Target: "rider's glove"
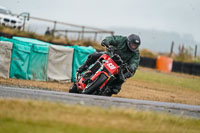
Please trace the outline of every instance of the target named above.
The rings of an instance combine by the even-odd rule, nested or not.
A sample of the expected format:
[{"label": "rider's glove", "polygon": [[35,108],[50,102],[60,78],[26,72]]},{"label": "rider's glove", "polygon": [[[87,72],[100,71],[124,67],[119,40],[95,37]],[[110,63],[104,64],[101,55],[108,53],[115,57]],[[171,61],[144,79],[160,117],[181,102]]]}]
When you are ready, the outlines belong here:
[{"label": "rider's glove", "polygon": [[129,78],[133,75],[129,72],[128,72],[124,74],[125,79]]},{"label": "rider's glove", "polygon": [[125,79],[129,78],[134,75],[135,71],[131,66],[127,66],[127,71],[124,75]]},{"label": "rider's glove", "polygon": [[83,67],[79,67],[81,68],[77,69],[77,73],[82,73],[83,71]]},{"label": "rider's glove", "polygon": [[101,43],[102,47],[103,45],[104,47],[109,45],[109,43],[104,39]]},{"label": "rider's glove", "polygon": [[81,73],[86,70],[87,70],[89,66],[88,66],[86,62],[82,65],[82,66],[77,69],[78,74],[79,73]]},{"label": "rider's glove", "polygon": [[127,68],[128,72],[130,72],[133,76],[135,72],[135,71],[131,66],[127,66]]}]

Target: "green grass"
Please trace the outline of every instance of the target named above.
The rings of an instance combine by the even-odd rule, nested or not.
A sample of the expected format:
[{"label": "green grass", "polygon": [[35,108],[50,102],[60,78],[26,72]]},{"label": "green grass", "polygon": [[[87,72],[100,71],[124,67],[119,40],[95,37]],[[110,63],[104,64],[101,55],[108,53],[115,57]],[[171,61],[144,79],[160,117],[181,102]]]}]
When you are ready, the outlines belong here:
[{"label": "green grass", "polygon": [[113,108],[105,109],[94,107],[86,107],[77,105],[55,104],[47,102],[34,101],[12,100],[4,100],[0,99],[0,133],[68,133],[66,132],[73,133],[198,133],[200,130],[200,120],[190,118],[186,118],[165,114],[159,114],[148,112],[141,112],[133,110],[127,109],[119,109]]},{"label": "green grass", "polygon": [[11,119],[5,119],[0,121],[0,132],[3,133],[41,133],[79,133],[95,133],[114,133],[123,132],[119,130],[105,129],[98,128],[86,127],[79,125],[72,124],[62,123],[51,121],[23,121]]},{"label": "green grass", "polygon": [[180,74],[168,73],[164,73],[156,71],[150,71],[141,69],[137,71],[134,77],[134,79],[147,82],[150,83],[156,83],[164,85],[172,86],[178,88],[176,89],[180,88],[191,89],[191,90],[200,91],[200,77],[194,76],[185,76]]}]

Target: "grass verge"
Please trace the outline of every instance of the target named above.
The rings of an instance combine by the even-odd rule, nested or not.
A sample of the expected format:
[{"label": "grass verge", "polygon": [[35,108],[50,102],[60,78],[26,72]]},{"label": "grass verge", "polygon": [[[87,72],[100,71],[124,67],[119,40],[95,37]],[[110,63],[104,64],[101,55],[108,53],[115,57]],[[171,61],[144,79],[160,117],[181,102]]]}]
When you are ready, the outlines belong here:
[{"label": "grass verge", "polygon": [[19,133],[17,132],[24,133],[41,133],[46,132],[51,133],[62,133],[66,132],[75,133],[81,133],[85,132],[90,133],[90,132],[105,133],[109,132],[110,133],[131,133],[129,132],[136,133],[140,132],[151,133],[169,133],[173,132],[190,133],[198,133],[200,130],[200,120],[190,118],[186,118],[165,114],[158,114],[150,112],[140,112],[130,109],[126,110],[113,108],[105,109],[94,107],[85,107],[77,105],[69,105],[57,103],[58,104],[53,103],[37,101],[18,100],[10,99],[11,100],[0,99],[0,133]]},{"label": "grass verge", "polygon": [[196,76],[189,75],[176,73],[165,73],[157,71],[156,70],[152,71],[152,69],[147,69],[143,68],[138,71],[137,72],[134,78],[134,79],[147,82],[151,84],[152,83],[156,83],[162,85],[167,85],[169,86],[181,88],[194,90],[195,91],[199,91],[200,93],[200,77]]},{"label": "grass verge", "polygon": [[123,97],[137,99],[151,100],[155,101],[170,102],[189,104],[200,105],[200,77],[183,74],[175,73],[164,73],[151,69],[145,68],[141,68],[141,66],[137,72],[136,72],[135,76],[129,79],[123,84],[121,92],[116,96],[121,97]]}]

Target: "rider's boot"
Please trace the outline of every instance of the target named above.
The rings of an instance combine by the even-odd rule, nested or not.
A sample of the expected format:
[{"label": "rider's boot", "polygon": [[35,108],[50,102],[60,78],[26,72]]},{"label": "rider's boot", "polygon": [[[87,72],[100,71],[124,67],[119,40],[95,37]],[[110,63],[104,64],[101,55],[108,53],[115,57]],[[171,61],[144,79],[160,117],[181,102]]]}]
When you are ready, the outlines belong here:
[{"label": "rider's boot", "polygon": [[121,89],[121,85],[116,85],[112,86],[112,93],[114,94],[118,94],[119,93]]},{"label": "rider's boot", "polygon": [[113,93],[112,92],[109,86],[106,86],[106,87],[102,95],[105,96],[112,96]]},{"label": "rider's boot", "polygon": [[88,66],[88,61],[86,60],[82,65],[82,66],[78,68],[77,72],[80,73],[81,73],[86,70],[88,69],[89,65]]},{"label": "rider's boot", "polygon": [[95,63],[95,61],[104,53],[98,52],[96,52],[88,56],[88,58],[84,63],[77,71],[78,73],[82,73],[83,71],[87,70],[90,65],[94,63]]}]

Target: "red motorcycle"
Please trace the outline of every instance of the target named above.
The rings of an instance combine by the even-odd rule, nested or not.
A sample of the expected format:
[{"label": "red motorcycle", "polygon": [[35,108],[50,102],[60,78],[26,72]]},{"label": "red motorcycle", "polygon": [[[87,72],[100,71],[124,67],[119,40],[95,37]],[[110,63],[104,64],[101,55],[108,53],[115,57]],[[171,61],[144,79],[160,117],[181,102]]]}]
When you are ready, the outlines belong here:
[{"label": "red motorcycle", "polygon": [[106,46],[107,50],[108,52],[109,50],[110,56],[107,54],[105,54],[101,55],[95,63],[88,68],[90,69],[86,70],[83,74],[77,74],[75,83],[71,86],[69,92],[72,93],[88,94],[97,95],[105,95],[106,97],[106,94],[108,87],[106,87],[116,79],[116,75],[119,75],[123,77],[121,78],[125,80],[125,79],[122,73],[124,73],[129,70],[126,68],[126,64],[123,64],[121,57],[108,46]]}]

